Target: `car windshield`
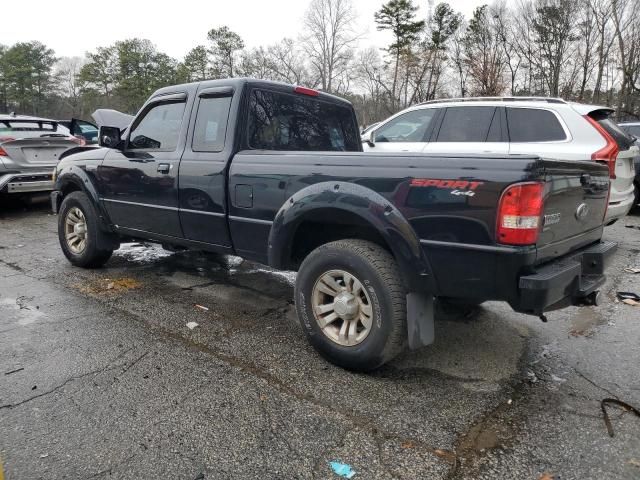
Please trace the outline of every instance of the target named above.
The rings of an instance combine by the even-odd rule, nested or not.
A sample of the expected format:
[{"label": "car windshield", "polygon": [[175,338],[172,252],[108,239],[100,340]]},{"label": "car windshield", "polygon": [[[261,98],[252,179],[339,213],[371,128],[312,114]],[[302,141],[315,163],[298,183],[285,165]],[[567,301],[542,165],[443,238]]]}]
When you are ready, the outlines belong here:
[{"label": "car windshield", "polygon": [[38,120],[0,119],[0,141],[30,138],[34,138],[50,136],[71,136],[70,131],[65,127],[56,122],[50,121]]}]

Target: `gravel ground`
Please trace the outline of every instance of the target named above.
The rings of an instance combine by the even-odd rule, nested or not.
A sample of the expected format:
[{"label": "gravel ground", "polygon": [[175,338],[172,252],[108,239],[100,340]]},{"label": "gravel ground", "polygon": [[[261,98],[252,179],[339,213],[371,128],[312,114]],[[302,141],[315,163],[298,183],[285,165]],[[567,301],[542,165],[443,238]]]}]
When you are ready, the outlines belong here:
[{"label": "gravel ground", "polygon": [[436,344],[405,355],[371,375],[351,374],[322,360],[305,341],[291,302],[294,274],[276,272],[238,258],[167,252],[154,245],[126,244],[104,268],[92,271],[73,268],[64,258],[57,243],[56,218],[45,205],[0,207],[0,456],[6,480],[75,478],[180,479],[257,478],[338,478],[328,465],[332,460],[349,464],[360,479],[492,479],[501,478],[538,479],[546,473],[557,479],[640,479],[640,419],[616,407],[609,407],[615,437],[608,437],[599,402],[610,396],[640,407],[640,309],[616,302],[615,291],[640,291],[640,276],[623,271],[626,266],[640,266],[640,217],[632,216],[607,229],[605,237],[620,243],[600,307],[571,308],[549,314],[549,323],[515,313],[502,303],[488,303],[465,316],[451,314],[437,318]]}]

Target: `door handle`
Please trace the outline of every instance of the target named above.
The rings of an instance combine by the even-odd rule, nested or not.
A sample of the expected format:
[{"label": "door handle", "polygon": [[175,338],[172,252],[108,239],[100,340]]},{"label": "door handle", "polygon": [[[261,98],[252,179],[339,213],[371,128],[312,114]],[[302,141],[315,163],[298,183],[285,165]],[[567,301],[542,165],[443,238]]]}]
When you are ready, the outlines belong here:
[{"label": "door handle", "polygon": [[169,173],[170,169],[171,169],[171,165],[166,163],[160,163],[157,168],[157,172],[165,174]]}]

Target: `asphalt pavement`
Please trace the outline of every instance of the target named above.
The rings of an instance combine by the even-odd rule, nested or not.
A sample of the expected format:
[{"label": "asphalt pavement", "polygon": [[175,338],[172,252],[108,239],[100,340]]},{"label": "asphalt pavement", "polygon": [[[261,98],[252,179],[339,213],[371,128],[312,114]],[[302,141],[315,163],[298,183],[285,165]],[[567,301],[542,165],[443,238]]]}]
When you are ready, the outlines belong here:
[{"label": "asphalt pavement", "polygon": [[605,238],[620,242],[599,307],[572,308],[548,314],[549,322],[514,313],[506,304],[491,302],[469,312],[441,313],[436,322],[436,344],[406,354],[371,375],[353,374],[325,362],[306,342],[292,306],[292,273],[277,272],[235,257],[169,252],[150,244],[125,244],[101,270],[83,270],[71,266],[62,255],[57,239],[55,218],[45,204],[0,206],[0,457],[6,480],[33,479],[338,479],[329,462],[347,463],[355,473],[354,479],[543,479],[640,479],[640,418],[617,406],[608,406],[614,437],[608,435],[601,410],[601,399],[615,398],[640,407],[640,308],[616,302],[615,291],[640,291],[640,276],[624,269],[640,265],[640,216],[629,217],[606,229]]}]

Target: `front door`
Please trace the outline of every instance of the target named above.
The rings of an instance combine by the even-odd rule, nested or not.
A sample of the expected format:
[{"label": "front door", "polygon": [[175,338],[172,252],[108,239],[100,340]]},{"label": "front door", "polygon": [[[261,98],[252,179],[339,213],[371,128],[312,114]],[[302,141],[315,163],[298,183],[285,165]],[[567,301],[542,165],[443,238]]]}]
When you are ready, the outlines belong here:
[{"label": "front door", "polygon": [[171,237],[182,237],[178,208],[178,184],[177,180],[180,158],[184,150],[185,118],[188,113],[186,107],[186,93],[162,96],[152,99],[135,121],[126,140],[122,150],[114,149],[109,152],[98,169],[102,189],[101,198],[113,224],[120,228],[133,229]]},{"label": "front door", "polygon": [[383,152],[422,152],[428,143],[434,118],[437,112],[437,108],[419,108],[396,116],[377,128],[374,133],[374,146],[364,143],[362,144],[365,151],[385,153]]}]

